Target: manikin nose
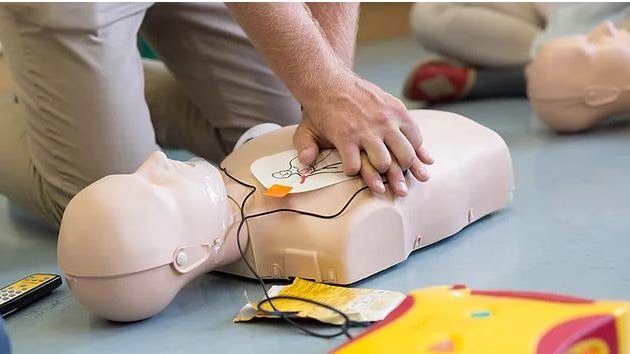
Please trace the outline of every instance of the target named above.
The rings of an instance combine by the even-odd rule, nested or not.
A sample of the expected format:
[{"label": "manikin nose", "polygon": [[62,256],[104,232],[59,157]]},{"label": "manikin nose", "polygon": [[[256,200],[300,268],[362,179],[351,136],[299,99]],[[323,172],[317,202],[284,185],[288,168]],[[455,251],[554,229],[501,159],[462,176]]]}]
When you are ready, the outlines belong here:
[{"label": "manikin nose", "polygon": [[588,34],[588,40],[597,40],[602,39],[608,37],[614,37],[617,35],[618,31],[612,22],[606,21]]},{"label": "manikin nose", "polygon": [[143,171],[150,172],[156,169],[161,170],[171,170],[171,166],[167,156],[163,152],[159,151],[154,151],[149,157],[142,165],[138,171]]}]

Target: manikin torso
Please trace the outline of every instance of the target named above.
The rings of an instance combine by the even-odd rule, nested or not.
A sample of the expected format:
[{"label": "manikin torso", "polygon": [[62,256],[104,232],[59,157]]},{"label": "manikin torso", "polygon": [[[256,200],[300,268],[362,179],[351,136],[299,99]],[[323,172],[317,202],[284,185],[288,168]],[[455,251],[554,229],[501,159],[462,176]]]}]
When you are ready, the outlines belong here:
[{"label": "manikin torso", "polygon": [[[85,189],[72,200],[63,217],[59,242],[59,262],[74,296],[93,313],[112,320],[127,321],[150,317],[165,307],[185,284],[200,274],[217,269],[227,272],[251,276],[244,267],[236,244],[236,227],[241,219],[239,206],[250,190],[203,161],[185,163],[168,160],[161,152],[155,152],[135,174],[106,177]],[[408,174],[408,197],[397,198],[388,190],[384,195],[374,195],[368,189],[360,192],[346,211],[334,219],[321,219],[289,213],[277,213],[249,220],[240,236],[250,262],[261,276],[279,278],[299,276],[327,282],[347,284],[359,280],[404,260],[411,251],[452,235],[470,223],[507,205],[513,185],[511,160],[505,143],[495,132],[456,114],[433,111],[411,111],[423,134],[425,145],[437,160],[430,168],[431,180],[422,184]],[[297,209],[319,214],[335,214],[364,184],[358,177],[318,190],[276,198],[263,195],[264,189],[250,172],[250,165],[259,158],[293,149],[292,138],[295,127],[286,127],[264,135],[243,145],[224,160],[221,165],[230,175],[257,188],[244,207],[245,215],[285,208]]]},{"label": "manikin torso", "polygon": [[630,32],[616,28],[612,23],[606,22],[587,34],[563,37],[550,42],[543,46],[528,68],[527,73],[529,98],[534,110],[540,119],[559,132],[577,132],[589,129],[598,122],[609,117],[630,112]]}]

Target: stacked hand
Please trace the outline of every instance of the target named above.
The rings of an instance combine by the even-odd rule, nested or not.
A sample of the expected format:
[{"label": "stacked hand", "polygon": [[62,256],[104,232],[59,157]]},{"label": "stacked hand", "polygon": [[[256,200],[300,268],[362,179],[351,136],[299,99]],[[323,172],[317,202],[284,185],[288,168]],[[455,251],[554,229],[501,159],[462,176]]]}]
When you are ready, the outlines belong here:
[{"label": "stacked hand", "polygon": [[383,193],[385,189],[381,175],[385,175],[395,195],[404,196],[408,193],[403,171],[409,170],[417,180],[424,182],[429,179],[429,175],[423,164],[433,164],[433,158],[422,145],[422,138],[419,130],[411,118],[404,104],[399,100],[368,81],[362,79],[347,70],[337,75],[335,81],[323,90],[322,94],[302,102],[303,108],[303,117],[294,137],[294,142],[299,154],[299,161],[304,164],[311,164],[319,154],[319,148],[335,147],[341,155],[344,172],[349,175],[359,174],[374,193]]}]

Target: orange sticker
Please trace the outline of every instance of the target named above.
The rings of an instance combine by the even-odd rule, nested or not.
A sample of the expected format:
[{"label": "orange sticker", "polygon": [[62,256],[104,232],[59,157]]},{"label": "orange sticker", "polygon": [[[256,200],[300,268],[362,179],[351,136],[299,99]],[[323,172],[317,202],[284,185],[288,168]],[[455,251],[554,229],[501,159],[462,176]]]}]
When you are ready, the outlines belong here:
[{"label": "orange sticker", "polygon": [[266,190],[263,194],[267,196],[279,198],[286,196],[293,188],[294,187],[276,184],[273,184],[270,188]]}]

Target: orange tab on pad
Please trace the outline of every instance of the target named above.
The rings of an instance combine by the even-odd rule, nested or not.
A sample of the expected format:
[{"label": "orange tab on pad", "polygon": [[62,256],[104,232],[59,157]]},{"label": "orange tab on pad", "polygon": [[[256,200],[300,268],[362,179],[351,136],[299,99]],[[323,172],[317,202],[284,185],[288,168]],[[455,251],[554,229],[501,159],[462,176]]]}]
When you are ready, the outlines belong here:
[{"label": "orange tab on pad", "polygon": [[262,193],[267,196],[279,198],[286,196],[293,188],[294,187],[276,184],[273,184],[270,188],[266,190],[266,191]]}]

